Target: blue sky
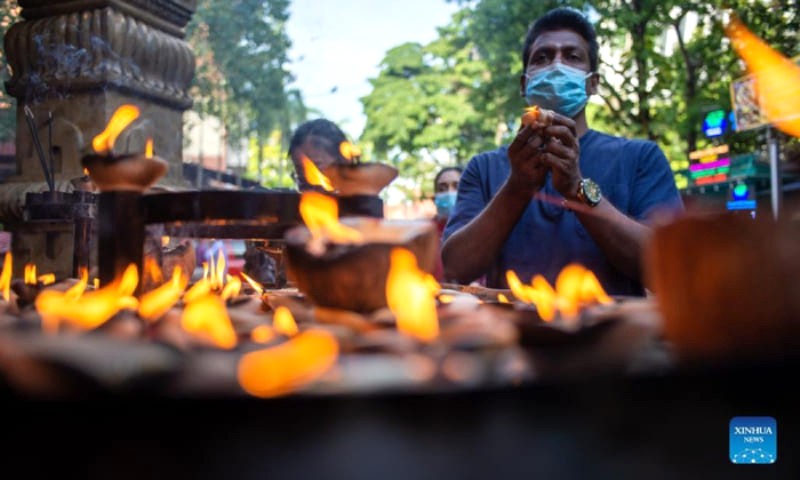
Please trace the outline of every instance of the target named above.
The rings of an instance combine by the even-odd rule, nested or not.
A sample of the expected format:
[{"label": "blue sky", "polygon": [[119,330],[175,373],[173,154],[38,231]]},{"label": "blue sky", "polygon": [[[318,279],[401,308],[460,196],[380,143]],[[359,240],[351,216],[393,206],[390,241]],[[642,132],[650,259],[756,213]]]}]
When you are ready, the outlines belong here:
[{"label": "blue sky", "polygon": [[457,9],[456,5],[442,0],[292,0],[287,30],[292,43],[290,68],[296,77],[294,86],[301,90],[308,106],[317,109],[327,118],[338,123],[352,139],[358,139],[366,122],[358,99],[370,92],[369,78],[377,77],[379,64],[387,50],[404,42],[413,41],[424,44],[436,39],[436,27],[448,24],[451,16]]}]

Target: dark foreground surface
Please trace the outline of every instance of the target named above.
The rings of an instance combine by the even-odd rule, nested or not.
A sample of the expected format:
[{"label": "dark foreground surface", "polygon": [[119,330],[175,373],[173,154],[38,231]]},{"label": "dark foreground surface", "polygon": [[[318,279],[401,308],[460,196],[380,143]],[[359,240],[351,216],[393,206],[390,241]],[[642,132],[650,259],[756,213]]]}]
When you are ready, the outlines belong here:
[{"label": "dark foreground surface", "polygon": [[[0,478],[60,478],[65,476],[95,479],[192,478],[378,478],[443,479],[447,478],[678,479],[800,478],[800,395],[791,384],[799,381],[797,362],[686,372],[663,377],[588,380],[566,384],[530,385],[519,388],[451,394],[292,398],[269,400],[213,399],[170,399],[143,397],[97,397],[73,401],[30,401],[1,390],[0,414]],[[733,465],[728,458],[728,424],[734,416],[772,416],[777,420],[778,458],[775,465]]]}]

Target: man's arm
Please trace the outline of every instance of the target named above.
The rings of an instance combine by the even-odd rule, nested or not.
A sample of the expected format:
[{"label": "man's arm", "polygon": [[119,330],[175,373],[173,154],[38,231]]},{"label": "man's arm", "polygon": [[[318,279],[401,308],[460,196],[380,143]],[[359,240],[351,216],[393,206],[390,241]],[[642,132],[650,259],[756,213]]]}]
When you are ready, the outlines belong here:
[{"label": "man's arm", "polygon": [[484,274],[489,268],[511,232],[528,205],[534,193],[531,187],[524,188],[513,183],[507,180],[484,210],[465,226],[451,235],[442,246],[442,260],[444,268],[444,279],[466,284]]},{"label": "man's arm", "polygon": [[[525,126],[521,128],[508,150],[511,172],[503,185],[485,208],[466,225],[449,237],[444,243],[442,251],[445,279],[463,283],[467,283],[481,276],[487,271],[536,192],[540,190],[545,182],[547,167],[538,160],[543,142],[542,129]],[[556,121],[574,129],[574,121],[562,117]]]},{"label": "man's arm", "polygon": [[605,197],[593,208],[585,205],[576,200],[568,200],[567,204],[575,213],[578,219],[614,267],[630,278],[642,281],[641,265],[640,261],[643,247],[651,232],[651,228],[625,215],[615,208]]},{"label": "man's arm", "polygon": [[[547,145],[542,161],[552,168],[554,185],[559,189],[578,219],[606,256],[611,264],[621,272],[630,278],[642,281],[641,258],[643,248],[653,230],[641,221],[626,215],[618,210],[605,198],[595,207],[588,207],[577,199],[578,184],[581,178],[577,160],[579,148],[577,144],[571,144],[571,138],[566,132],[554,132],[560,141]],[[642,219],[647,211],[661,203],[676,200],[680,202],[673,178],[663,154],[654,143],[648,151],[644,148],[631,154],[639,156],[637,176],[639,180],[632,193],[634,204],[634,215]]]}]

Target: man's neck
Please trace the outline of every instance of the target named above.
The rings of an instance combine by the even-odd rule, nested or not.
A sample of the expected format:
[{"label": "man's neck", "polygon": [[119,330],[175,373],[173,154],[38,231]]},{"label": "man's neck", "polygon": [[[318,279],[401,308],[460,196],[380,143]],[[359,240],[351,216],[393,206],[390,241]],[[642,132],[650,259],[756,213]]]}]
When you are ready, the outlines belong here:
[{"label": "man's neck", "polygon": [[576,134],[579,139],[589,131],[584,108],[574,119],[576,126]]}]

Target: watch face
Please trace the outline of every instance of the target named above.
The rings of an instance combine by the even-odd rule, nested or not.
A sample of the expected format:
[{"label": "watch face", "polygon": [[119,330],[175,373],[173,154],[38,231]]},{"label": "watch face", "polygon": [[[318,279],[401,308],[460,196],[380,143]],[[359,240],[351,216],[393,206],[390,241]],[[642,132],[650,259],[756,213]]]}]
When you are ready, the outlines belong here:
[{"label": "watch face", "polygon": [[583,179],[583,191],[586,199],[589,204],[594,205],[600,202],[602,197],[601,192],[599,186],[595,182],[590,179]]}]

